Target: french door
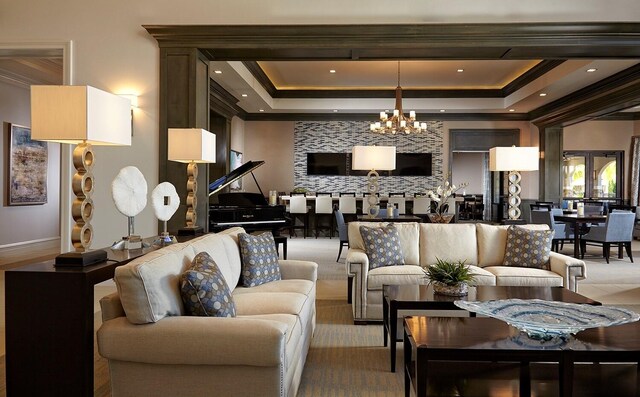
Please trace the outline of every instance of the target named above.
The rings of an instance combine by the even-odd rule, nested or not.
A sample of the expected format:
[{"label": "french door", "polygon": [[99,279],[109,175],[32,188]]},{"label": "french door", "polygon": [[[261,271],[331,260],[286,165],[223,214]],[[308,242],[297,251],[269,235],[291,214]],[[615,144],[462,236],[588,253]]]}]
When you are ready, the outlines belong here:
[{"label": "french door", "polygon": [[608,199],[619,199],[623,198],[624,164],[624,151],[565,151],[563,155],[563,195],[565,199],[581,199],[585,198]]}]

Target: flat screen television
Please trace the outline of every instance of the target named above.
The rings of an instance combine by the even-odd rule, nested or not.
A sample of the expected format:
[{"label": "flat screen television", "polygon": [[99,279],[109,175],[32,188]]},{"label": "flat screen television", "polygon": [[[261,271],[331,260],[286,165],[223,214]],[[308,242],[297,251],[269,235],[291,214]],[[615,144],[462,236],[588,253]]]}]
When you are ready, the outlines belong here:
[{"label": "flat screen television", "polygon": [[323,175],[327,176],[332,175],[347,175],[347,153],[307,153],[307,175]]},{"label": "flat screen television", "polygon": [[431,153],[396,153],[396,169],[391,172],[391,175],[396,176],[432,176],[432,157]]}]

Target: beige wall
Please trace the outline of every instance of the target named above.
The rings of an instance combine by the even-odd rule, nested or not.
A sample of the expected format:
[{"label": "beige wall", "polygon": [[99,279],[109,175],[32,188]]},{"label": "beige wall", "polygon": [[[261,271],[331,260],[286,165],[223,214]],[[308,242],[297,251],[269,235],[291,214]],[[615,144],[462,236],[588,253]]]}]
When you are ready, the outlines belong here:
[{"label": "beige wall", "polygon": [[[9,141],[9,132],[7,126],[3,125],[0,143],[0,177],[3,195],[3,204],[0,209],[0,247],[20,243],[59,238],[60,164],[60,144],[48,143],[48,172],[47,179],[48,201],[45,205],[7,206],[6,198],[7,180],[5,164],[8,164],[6,145]],[[24,126],[30,126],[30,93],[28,89],[0,82],[0,121],[4,123],[12,123]]]},{"label": "beige wall", "polygon": [[[94,211],[94,247],[108,246],[126,233],[126,218],[117,212],[110,197],[109,184],[122,167],[132,165],[140,169],[149,183],[150,191],[158,182],[158,119],[159,51],[156,41],[142,28],[143,24],[319,24],[435,23],[578,21],[618,21],[639,20],[640,2],[633,0],[617,0],[615,7],[599,0],[542,0],[527,3],[490,0],[479,2],[471,0],[418,2],[414,0],[397,0],[391,9],[387,1],[371,0],[304,2],[296,0],[283,0],[276,3],[260,0],[230,1],[192,0],[182,5],[175,1],[157,0],[87,2],[83,0],[66,0],[62,3],[43,0],[18,1],[0,0],[0,36],[4,44],[73,42],[72,76],[74,84],[87,84],[115,93],[139,93],[139,107],[134,114],[134,135],[131,147],[96,147]],[[145,237],[157,234],[157,222],[149,205],[136,219],[136,231]],[[280,168],[277,172],[292,172]],[[279,189],[287,186],[273,186]]]},{"label": "beige wall", "polygon": [[[268,122],[250,121],[245,123],[245,160],[262,160],[266,163],[254,172],[257,180],[265,195],[271,190],[289,192],[293,190],[294,174],[294,122]],[[246,191],[258,192],[252,177],[244,177],[243,186]]]}]

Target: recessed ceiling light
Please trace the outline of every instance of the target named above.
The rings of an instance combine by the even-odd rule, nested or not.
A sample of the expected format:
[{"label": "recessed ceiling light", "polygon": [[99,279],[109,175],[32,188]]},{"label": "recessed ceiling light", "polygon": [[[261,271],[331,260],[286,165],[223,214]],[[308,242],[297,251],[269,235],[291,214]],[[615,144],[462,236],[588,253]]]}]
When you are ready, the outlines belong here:
[{"label": "recessed ceiling light", "polygon": [[248,94],[241,94],[242,97],[248,97]]},{"label": "recessed ceiling light", "polygon": [[222,71],[220,70],[215,70],[214,73],[217,74],[222,74]]},{"label": "recessed ceiling light", "polygon": [[445,109],[441,109],[440,112],[445,112]]},{"label": "recessed ceiling light", "polygon": [[510,110],[509,108],[509,112],[515,112],[515,109],[511,108]]},{"label": "recessed ceiling light", "polygon": [[264,109],[259,109],[259,112],[264,112]]},{"label": "recessed ceiling light", "polygon": [[334,109],[333,112],[338,112],[338,109]]},{"label": "recessed ceiling light", "polygon": [[456,72],[460,73],[464,72],[464,69],[461,68],[456,70],[458,71]]},{"label": "recessed ceiling light", "polygon": [[541,93],[540,92],[539,96],[543,97],[548,95],[545,93]]},{"label": "recessed ceiling light", "polygon": [[597,68],[590,68],[586,70],[587,73],[591,73],[597,71]]},{"label": "recessed ceiling light", "polygon": [[332,69],[330,69],[329,72],[333,74],[334,73],[336,73],[336,70]]}]

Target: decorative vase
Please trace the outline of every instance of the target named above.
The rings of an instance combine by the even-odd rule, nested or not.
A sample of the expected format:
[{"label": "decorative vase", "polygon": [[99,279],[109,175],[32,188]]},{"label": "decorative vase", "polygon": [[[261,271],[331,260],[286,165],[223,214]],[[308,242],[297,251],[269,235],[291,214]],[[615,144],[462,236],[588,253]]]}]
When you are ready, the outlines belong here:
[{"label": "decorative vase", "polygon": [[455,285],[449,285],[436,281],[432,281],[434,293],[443,295],[456,296],[466,296],[468,293],[468,284],[464,282],[463,283],[459,283]]},{"label": "decorative vase", "polygon": [[450,223],[454,216],[453,214],[445,214],[433,213],[429,213],[427,214],[431,223]]}]

